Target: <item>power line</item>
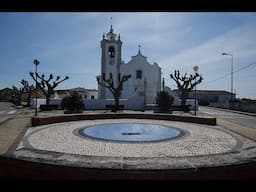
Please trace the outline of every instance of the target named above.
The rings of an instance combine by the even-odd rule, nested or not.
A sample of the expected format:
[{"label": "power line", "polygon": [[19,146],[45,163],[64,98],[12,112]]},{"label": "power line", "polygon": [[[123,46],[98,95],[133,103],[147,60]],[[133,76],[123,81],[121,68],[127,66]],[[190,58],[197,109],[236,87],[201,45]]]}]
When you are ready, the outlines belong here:
[{"label": "power line", "polygon": [[252,63],[239,69],[233,72],[235,73],[247,68],[251,66],[256,64],[256,62]]},{"label": "power line", "polygon": [[224,75],[220,77],[215,79],[202,84],[201,85],[201,86],[207,84],[217,81],[221,79],[223,79],[230,75],[231,74],[227,74],[225,75]]},{"label": "power line", "polygon": [[[205,83],[201,84],[202,85],[208,84],[219,80],[222,79],[223,79],[231,75],[232,74],[228,73],[224,75],[213,80],[211,80]],[[251,66],[256,64],[256,62],[252,62],[254,63],[251,63],[239,69],[234,71],[233,73],[236,73],[241,71]]]}]

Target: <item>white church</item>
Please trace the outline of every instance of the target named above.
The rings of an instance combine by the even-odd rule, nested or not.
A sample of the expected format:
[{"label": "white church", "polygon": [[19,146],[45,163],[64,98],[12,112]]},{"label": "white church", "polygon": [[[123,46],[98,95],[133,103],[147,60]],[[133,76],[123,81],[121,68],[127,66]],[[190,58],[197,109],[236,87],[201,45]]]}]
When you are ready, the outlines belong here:
[{"label": "white church", "polygon": [[[128,75],[132,76],[123,84],[123,88],[120,100],[120,104],[124,105],[125,109],[134,110],[145,110],[145,106],[148,104],[156,104],[156,98],[157,94],[161,91],[161,69],[157,63],[152,64],[148,62],[146,57],[142,54],[139,47],[137,55],[131,57],[130,61],[126,63],[123,61],[121,56],[122,50],[122,42],[119,34],[117,38],[117,36],[114,32],[112,25],[111,24],[110,31],[105,35],[107,36],[103,35],[101,42],[101,74],[105,74],[107,80],[111,72],[113,75],[114,86],[117,87],[118,79],[118,74],[121,73],[121,76]],[[84,100],[86,109],[89,110],[105,109],[107,105],[114,104],[113,94],[105,87],[98,84],[98,99],[96,96],[96,90],[90,90],[90,93],[82,88],[75,88],[76,91],[82,92],[83,98],[87,98]],[[178,105],[181,103],[179,99],[173,92],[169,87],[164,86],[164,82],[163,84],[164,90],[169,92],[174,98],[174,105]],[[59,106],[61,102],[60,98],[53,98],[53,104],[58,104]],[[188,98],[187,103],[188,104],[194,105],[194,100],[189,100]],[[88,95],[91,95],[91,99],[88,99]],[[101,75],[98,76],[101,80]],[[41,105],[42,104],[46,101],[42,101]],[[32,104],[33,109],[35,104]],[[147,105],[150,106],[155,106],[153,105]]]},{"label": "white church", "polygon": [[[117,86],[117,77],[118,73],[121,73],[121,76],[126,75],[131,75],[131,78],[123,84],[123,89],[121,99],[126,99],[138,97],[143,97],[146,104],[151,104],[155,103],[156,97],[161,88],[161,69],[157,63],[150,64],[145,56],[140,52],[140,45],[137,55],[133,56],[129,62],[125,63],[122,59],[121,55],[122,51],[122,42],[119,34],[118,38],[114,31],[111,24],[110,30],[106,35],[106,38],[103,33],[103,37],[101,41],[101,74],[105,73],[107,80],[111,72],[113,74],[114,86]],[[98,84],[98,99],[112,99],[113,97],[110,91],[106,88]]]}]

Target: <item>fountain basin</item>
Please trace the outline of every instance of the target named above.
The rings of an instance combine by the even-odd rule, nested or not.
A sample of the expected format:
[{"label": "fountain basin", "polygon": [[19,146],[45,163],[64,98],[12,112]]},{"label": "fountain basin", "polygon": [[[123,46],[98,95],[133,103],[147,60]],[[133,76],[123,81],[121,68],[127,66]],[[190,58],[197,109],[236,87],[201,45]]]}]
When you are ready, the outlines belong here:
[{"label": "fountain basin", "polygon": [[105,124],[95,125],[79,129],[78,133],[83,136],[95,139],[114,141],[121,142],[152,142],[161,141],[169,139],[173,139],[181,136],[185,134],[184,133],[183,131],[177,128],[161,125],[154,124],[134,123],[112,123],[108,124]]}]

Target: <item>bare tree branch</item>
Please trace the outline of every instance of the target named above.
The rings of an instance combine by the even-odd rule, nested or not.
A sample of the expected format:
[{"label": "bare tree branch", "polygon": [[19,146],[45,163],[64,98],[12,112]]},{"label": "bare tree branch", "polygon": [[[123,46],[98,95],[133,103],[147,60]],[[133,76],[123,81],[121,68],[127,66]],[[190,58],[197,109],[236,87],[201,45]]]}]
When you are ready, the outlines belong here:
[{"label": "bare tree branch", "polygon": [[102,75],[102,82],[99,76],[97,78],[96,76],[98,84],[109,89],[111,93],[112,93],[115,100],[115,110],[113,111],[116,111],[119,105],[119,98],[120,98],[123,87],[123,84],[126,80],[127,82],[130,77],[131,79],[131,75],[124,75],[122,78],[120,72],[117,77],[118,83],[118,84],[115,88],[114,84],[113,75],[111,72],[108,79],[106,79],[106,76],[104,72]]},{"label": "bare tree branch", "polygon": [[46,98],[46,103],[49,104],[51,95],[53,94],[55,88],[62,82],[70,78],[67,75],[64,79],[60,80],[59,81],[60,77],[61,76],[57,76],[56,80],[51,84],[50,82],[53,78],[53,76],[54,75],[50,74],[48,79],[46,81],[45,79],[45,75],[43,74],[40,76],[37,72],[36,75],[41,81],[40,83],[34,76],[34,73],[30,72],[30,76],[33,78],[37,85],[42,91],[45,94]]},{"label": "bare tree branch", "polygon": [[[186,100],[188,96],[189,92],[191,92],[196,85],[202,82],[203,78],[202,76],[197,73],[194,75],[190,74],[188,77],[186,72],[183,76],[182,76],[179,71],[180,70],[176,70],[175,69],[174,74],[170,74],[171,79],[172,79],[176,82],[179,92],[180,90],[181,98],[181,103],[185,110],[185,106]],[[197,79],[198,78],[200,79]]]}]

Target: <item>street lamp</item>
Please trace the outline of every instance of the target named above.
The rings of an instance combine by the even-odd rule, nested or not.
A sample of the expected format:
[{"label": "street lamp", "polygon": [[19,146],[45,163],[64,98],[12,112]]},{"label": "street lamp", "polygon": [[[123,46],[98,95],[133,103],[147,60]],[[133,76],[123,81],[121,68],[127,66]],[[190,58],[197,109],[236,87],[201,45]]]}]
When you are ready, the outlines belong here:
[{"label": "street lamp", "polygon": [[37,83],[37,67],[39,64],[39,60],[35,59],[33,61],[34,65],[35,63],[36,69],[36,75],[35,73],[36,77],[36,96],[35,109],[35,116],[37,116],[37,86],[38,88]]},{"label": "street lamp", "polygon": [[229,53],[222,53],[222,55],[227,55],[231,56],[231,89],[230,100],[232,100],[233,90],[233,55]]},{"label": "street lamp", "polygon": [[[196,88],[196,84],[195,85],[195,95],[194,106],[194,110],[196,116],[197,105],[196,100],[197,102]],[[194,66],[193,69],[195,73],[196,75],[199,68],[198,66]],[[196,78],[195,77],[195,82],[196,82]]]}]

